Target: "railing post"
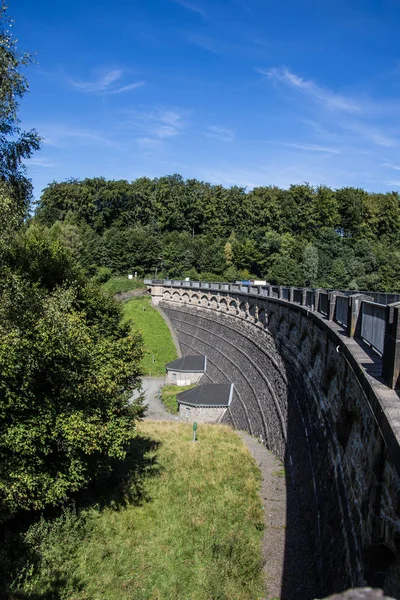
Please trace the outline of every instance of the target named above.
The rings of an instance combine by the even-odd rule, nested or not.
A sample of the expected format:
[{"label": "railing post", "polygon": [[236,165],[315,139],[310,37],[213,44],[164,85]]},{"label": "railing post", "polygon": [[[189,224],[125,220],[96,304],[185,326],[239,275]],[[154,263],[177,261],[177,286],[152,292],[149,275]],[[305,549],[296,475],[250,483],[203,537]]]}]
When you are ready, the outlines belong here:
[{"label": "railing post", "polygon": [[321,289],[323,288],[317,288],[315,289],[314,304],[314,311],[319,312],[319,301],[320,293],[325,290]]},{"label": "railing post", "polygon": [[294,295],[294,289],[293,287],[289,287],[289,301],[293,303]]},{"label": "railing post", "polygon": [[362,301],[372,301],[372,298],[364,294],[354,294],[349,297],[348,313],[347,328],[347,336],[351,338],[360,336],[361,328],[361,321],[360,314],[362,306]]},{"label": "railing post", "polygon": [[386,323],[383,358],[382,375],[389,387],[395,389],[399,380],[400,370],[400,302],[389,304],[386,308]]},{"label": "railing post", "polygon": [[282,286],[279,286],[278,289],[278,298],[281,299],[283,298],[283,291]]},{"label": "railing post", "polygon": [[304,306],[306,305],[307,295],[307,288],[302,288],[301,301],[301,305]]},{"label": "railing post", "polygon": [[336,303],[336,298],[339,293],[338,291],[328,292],[328,320],[331,321],[334,319]]}]

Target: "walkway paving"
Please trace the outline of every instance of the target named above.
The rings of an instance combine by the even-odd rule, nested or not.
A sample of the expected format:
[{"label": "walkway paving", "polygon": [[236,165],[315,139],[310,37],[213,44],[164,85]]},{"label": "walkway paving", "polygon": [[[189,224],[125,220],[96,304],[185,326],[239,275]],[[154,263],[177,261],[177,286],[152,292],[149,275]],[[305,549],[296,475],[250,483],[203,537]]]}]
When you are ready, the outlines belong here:
[{"label": "walkway paving", "polygon": [[177,420],[177,417],[167,411],[162,403],[158,398],[158,394],[160,387],[164,384],[165,376],[159,377],[142,377],[142,388],[146,398],[145,403],[147,406],[147,410],[145,418],[151,420]]},{"label": "walkway paving", "polygon": [[281,462],[262,444],[255,438],[244,432],[237,432],[248,448],[261,472],[262,478],[262,483],[260,492],[264,510],[265,529],[262,549],[264,561],[264,568],[266,591],[266,600],[310,600],[315,598],[315,576],[308,533],[301,512],[297,496],[290,483],[290,479],[284,470]]}]

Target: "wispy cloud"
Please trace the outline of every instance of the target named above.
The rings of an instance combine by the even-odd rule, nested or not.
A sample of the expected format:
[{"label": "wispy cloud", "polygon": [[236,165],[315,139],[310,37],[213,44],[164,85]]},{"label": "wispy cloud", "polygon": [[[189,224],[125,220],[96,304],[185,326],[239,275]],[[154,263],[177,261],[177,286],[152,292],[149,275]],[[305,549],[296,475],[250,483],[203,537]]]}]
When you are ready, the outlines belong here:
[{"label": "wispy cloud", "polygon": [[354,100],[330,91],[321,87],[311,80],[304,79],[304,78],[295,74],[284,67],[279,68],[274,68],[267,70],[257,69],[258,72],[273,81],[280,82],[304,93],[312,97],[323,104],[326,108],[354,112],[360,112],[361,108]]},{"label": "wispy cloud", "polygon": [[336,148],[321,146],[312,144],[302,143],[304,144],[294,143],[284,143],[285,146],[293,147],[294,148],[303,150],[317,152],[321,152],[337,154],[341,154],[341,150]]},{"label": "wispy cloud", "polygon": [[197,13],[203,17],[204,19],[206,15],[206,14],[202,7],[190,1],[186,0],[171,0],[174,2],[191,11]]},{"label": "wispy cloud", "polygon": [[152,139],[164,140],[182,134],[185,129],[189,112],[181,109],[159,108],[158,109],[139,111],[129,111],[127,120],[124,121],[124,125],[137,130],[141,135],[139,139],[145,140]]},{"label": "wispy cloud", "polygon": [[385,162],[381,164],[381,166],[390,168],[391,169],[396,171],[400,171],[400,166],[389,162]]},{"label": "wispy cloud", "polygon": [[113,94],[125,92],[139,87],[144,85],[144,81],[133,82],[125,85],[115,85],[120,81],[124,74],[123,70],[111,70],[104,73],[96,79],[92,81],[79,81],[71,79],[68,80],[72,86],[86,93],[97,93],[101,92],[106,93]]},{"label": "wispy cloud", "polygon": [[346,122],[342,122],[341,125],[343,128],[354,132],[360,135],[367,140],[378,146],[389,148],[398,146],[399,142],[393,137],[383,132],[374,125],[356,122],[350,123]]},{"label": "wispy cloud", "polygon": [[210,138],[215,138],[222,141],[229,142],[233,141],[235,138],[234,132],[230,129],[225,128],[217,126],[209,126],[208,129],[209,131],[205,135]]},{"label": "wispy cloud", "polygon": [[74,144],[85,145],[91,145],[100,143],[104,146],[115,146],[116,143],[103,134],[99,132],[83,128],[75,127],[70,127],[66,125],[49,125],[47,124],[40,128],[44,139],[44,144],[57,147],[63,147],[69,140],[73,140]]},{"label": "wispy cloud", "polygon": [[189,40],[194,44],[212,53],[217,54],[221,52],[220,43],[217,41],[212,39],[207,36],[195,34],[189,35]]},{"label": "wispy cloud", "polygon": [[31,158],[24,161],[27,166],[37,167],[50,168],[54,166],[54,163],[47,159],[47,158],[41,157],[43,158]]}]

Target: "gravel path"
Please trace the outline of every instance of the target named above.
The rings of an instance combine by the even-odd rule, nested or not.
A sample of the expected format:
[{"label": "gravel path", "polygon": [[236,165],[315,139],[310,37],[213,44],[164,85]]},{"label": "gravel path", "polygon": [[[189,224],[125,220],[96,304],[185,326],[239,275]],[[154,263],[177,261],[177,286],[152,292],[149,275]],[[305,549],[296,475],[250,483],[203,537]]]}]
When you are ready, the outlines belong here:
[{"label": "gravel path", "polygon": [[285,475],[282,463],[255,438],[244,432],[238,432],[255,460],[262,474],[261,496],[265,512],[265,530],[263,542],[263,554],[265,562],[266,600],[310,600],[315,598],[315,578],[309,542],[306,527],[301,517],[301,511],[297,501],[296,494]]},{"label": "gravel path", "polygon": [[145,394],[145,403],[147,406],[146,419],[155,420],[177,420],[177,417],[167,411],[162,403],[158,398],[158,392],[161,386],[164,384],[165,376],[159,377],[142,377],[142,389]]}]

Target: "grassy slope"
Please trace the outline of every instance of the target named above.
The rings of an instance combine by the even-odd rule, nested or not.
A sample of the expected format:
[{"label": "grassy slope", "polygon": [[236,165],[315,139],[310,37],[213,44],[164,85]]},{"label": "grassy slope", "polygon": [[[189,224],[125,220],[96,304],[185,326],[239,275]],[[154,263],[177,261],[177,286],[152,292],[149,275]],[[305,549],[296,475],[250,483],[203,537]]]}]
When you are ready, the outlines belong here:
[{"label": "grassy slope", "polygon": [[170,385],[166,385],[161,388],[161,399],[166,409],[170,412],[174,414],[178,413],[178,405],[176,397],[177,393],[179,393],[192,388],[195,385],[184,386]]},{"label": "grassy slope", "polygon": [[[151,298],[147,296],[131,299],[123,305],[124,319],[132,319],[136,327],[141,331],[143,335],[146,352],[142,362],[145,375],[159,375],[165,373],[165,364],[177,358],[177,353],[169,330],[165,322],[159,313],[155,310],[151,304]],[[155,359],[153,363],[153,355]]]},{"label": "grassy slope", "polygon": [[143,289],[146,287],[142,280],[136,280],[134,279],[130,280],[125,276],[121,276],[119,277],[113,277],[103,284],[102,285],[102,289],[113,294],[113,295],[121,292],[125,292],[137,289]]},{"label": "grassy slope", "polygon": [[133,489],[133,498],[143,498],[135,504],[107,505],[103,510],[87,509],[77,524],[70,520],[47,527],[42,526],[42,540],[31,536],[36,554],[42,558],[34,574],[18,588],[17,595],[9,597],[59,598],[71,600],[256,600],[262,597],[262,568],[260,553],[263,524],[263,515],[258,491],[260,483],[259,471],[239,437],[227,427],[200,424],[197,443],[191,442],[192,426],[177,423],[145,422],[140,425],[143,446],[150,449],[149,439],[153,445],[145,457],[146,467],[144,480],[140,480],[138,467],[135,475],[136,485]]}]

